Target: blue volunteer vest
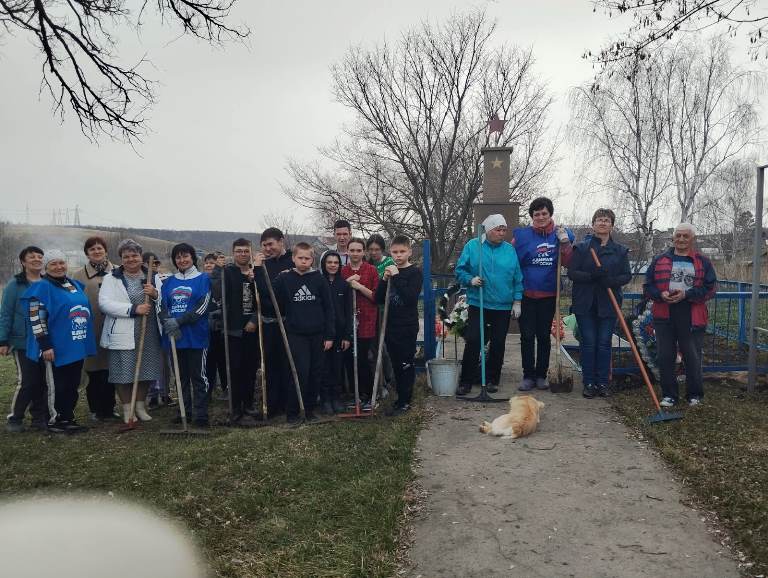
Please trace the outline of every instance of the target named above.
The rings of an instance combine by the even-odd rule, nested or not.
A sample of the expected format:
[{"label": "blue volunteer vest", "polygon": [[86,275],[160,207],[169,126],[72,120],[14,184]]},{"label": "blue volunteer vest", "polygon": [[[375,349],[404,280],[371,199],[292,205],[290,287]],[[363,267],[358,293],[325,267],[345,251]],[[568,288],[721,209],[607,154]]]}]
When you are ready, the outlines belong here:
[{"label": "blue volunteer vest", "polygon": [[[162,285],[162,304],[169,316],[176,318],[193,309],[198,303],[210,290],[210,277],[206,274],[202,273],[191,279],[180,279],[175,276],[166,279]],[[182,338],[177,339],[177,347],[183,349],[207,349],[209,344],[209,332],[208,315],[203,315],[196,323],[181,325]],[[163,338],[163,346],[170,349],[170,340],[164,333]]]},{"label": "blue volunteer vest", "polygon": [[[68,280],[77,288],[75,293],[56,285],[44,277],[40,282],[32,284],[26,291],[22,298],[27,312],[30,299],[35,298],[44,304],[48,314],[47,323],[50,342],[53,347],[55,359],[54,364],[58,367],[70,364],[96,354],[96,345],[93,327],[93,322],[88,299],[84,292],[82,282],[70,279]],[[29,319],[27,319],[27,357],[35,361],[39,360],[41,352],[37,340],[33,335]]]}]

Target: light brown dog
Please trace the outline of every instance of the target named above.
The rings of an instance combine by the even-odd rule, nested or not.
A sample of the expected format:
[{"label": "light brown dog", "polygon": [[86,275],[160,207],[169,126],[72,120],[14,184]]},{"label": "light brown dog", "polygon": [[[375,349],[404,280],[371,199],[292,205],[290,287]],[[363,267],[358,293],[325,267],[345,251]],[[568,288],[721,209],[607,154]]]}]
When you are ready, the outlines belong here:
[{"label": "light brown dog", "polygon": [[546,405],[530,395],[520,395],[512,397],[509,401],[510,409],[508,413],[498,417],[491,422],[484,421],[480,426],[479,431],[491,435],[512,438],[517,438],[529,435],[535,431],[540,420],[540,410]]}]

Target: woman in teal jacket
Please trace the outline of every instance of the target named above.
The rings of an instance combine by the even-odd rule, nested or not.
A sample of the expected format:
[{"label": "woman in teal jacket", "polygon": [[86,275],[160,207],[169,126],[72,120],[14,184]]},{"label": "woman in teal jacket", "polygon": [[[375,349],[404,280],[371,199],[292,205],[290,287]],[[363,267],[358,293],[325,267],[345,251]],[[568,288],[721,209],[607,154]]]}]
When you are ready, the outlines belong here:
[{"label": "woman in teal jacket", "polygon": [[479,276],[481,247],[477,238],[472,239],[465,245],[456,267],[456,277],[460,284],[467,288],[468,318],[465,334],[465,346],[458,395],[467,395],[471,390],[472,384],[480,382],[478,373],[480,349],[480,287],[483,286],[483,315],[486,326],[486,337],[490,338],[490,349],[487,364],[488,391],[492,393],[498,390],[505,349],[505,342],[511,316],[518,319],[520,312],[520,303],[523,293],[523,278],[515,249],[505,238],[508,231],[503,215],[495,214],[486,218],[483,225],[486,232],[482,244],[482,261],[483,277]]},{"label": "woman in teal jacket", "polygon": [[27,311],[22,301],[22,295],[34,283],[40,281],[43,268],[43,250],[34,246],[27,246],[18,255],[23,270],[11,280],[5,288],[0,309],[0,355],[13,354],[19,380],[13,397],[11,411],[7,419],[6,430],[13,433],[23,432],[23,420],[28,407],[32,418],[32,428],[40,430],[47,430],[48,412],[46,398],[46,384],[43,364],[28,359],[26,355],[27,319]]}]

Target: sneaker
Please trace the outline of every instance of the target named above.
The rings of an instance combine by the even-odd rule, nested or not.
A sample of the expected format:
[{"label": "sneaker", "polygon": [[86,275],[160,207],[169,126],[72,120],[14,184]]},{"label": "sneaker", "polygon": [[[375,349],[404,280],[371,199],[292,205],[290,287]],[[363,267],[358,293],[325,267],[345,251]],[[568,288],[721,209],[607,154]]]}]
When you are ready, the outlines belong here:
[{"label": "sneaker", "polygon": [[[370,401],[366,402],[361,405],[361,410],[364,411],[371,412],[372,410],[372,406]],[[376,403],[376,407],[378,407],[379,403]]]},{"label": "sneaker", "polygon": [[62,434],[66,433],[66,422],[61,421],[57,421],[48,426],[48,431],[52,433],[58,434]]},{"label": "sneaker", "polygon": [[598,392],[597,387],[592,384],[585,384],[583,390],[582,396],[586,398],[590,399],[594,398]]},{"label": "sneaker", "polygon": [[537,378],[536,381],[536,388],[540,390],[545,390],[549,389],[549,383],[547,379],[545,378]]},{"label": "sneaker", "polygon": [[694,397],[688,401],[689,408],[690,407],[694,407],[700,405],[702,402],[700,398]]},{"label": "sneaker", "polygon": [[392,416],[398,416],[406,413],[410,411],[411,407],[408,403],[404,405],[395,407],[392,412]]},{"label": "sneaker", "polygon": [[599,396],[602,397],[609,397],[611,393],[610,386],[606,384],[599,384],[597,387],[597,391]]},{"label": "sneaker", "polygon": [[6,424],[6,431],[10,433],[20,433],[24,431],[24,425],[22,421],[8,420]]},{"label": "sneaker", "polygon": [[73,421],[63,422],[66,434],[75,434],[84,432],[88,431],[89,427],[78,424],[75,420],[71,420]]},{"label": "sneaker", "polygon": [[536,387],[536,383],[533,379],[529,378],[524,378],[518,388],[519,391],[531,391]]},{"label": "sneaker", "polygon": [[260,415],[260,411],[251,407],[252,408],[246,408],[244,411],[245,415],[246,415],[250,417],[256,417]]},{"label": "sneaker", "polygon": [[470,393],[472,388],[471,384],[462,384],[457,388],[456,395],[460,396],[464,396],[469,394]]},{"label": "sneaker", "polygon": [[305,420],[306,422],[311,423],[319,421],[319,419],[317,415],[316,416],[312,411],[306,413]]},{"label": "sneaker", "polygon": [[660,405],[661,407],[670,408],[675,406],[676,402],[676,400],[670,397],[665,397],[661,400]]},{"label": "sneaker", "polygon": [[300,423],[301,419],[299,415],[297,414],[290,414],[286,416],[286,422],[290,425],[295,425]]},{"label": "sneaker", "polygon": [[34,431],[45,432],[47,432],[49,428],[47,422],[43,421],[33,421],[30,425],[30,429]]},{"label": "sneaker", "polygon": [[497,393],[499,388],[498,389],[498,385],[492,383],[488,383],[486,387],[486,391],[489,393]]},{"label": "sneaker", "polygon": [[336,400],[332,401],[332,405],[334,413],[342,413],[346,411],[347,409],[345,405],[340,402]]}]

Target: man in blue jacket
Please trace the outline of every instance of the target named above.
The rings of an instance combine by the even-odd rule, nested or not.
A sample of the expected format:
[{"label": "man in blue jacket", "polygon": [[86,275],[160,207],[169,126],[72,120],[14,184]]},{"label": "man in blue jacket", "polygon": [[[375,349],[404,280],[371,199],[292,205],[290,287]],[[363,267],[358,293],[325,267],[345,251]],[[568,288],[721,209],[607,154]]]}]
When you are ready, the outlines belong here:
[{"label": "man in blue jacket", "polygon": [[[483,287],[483,315],[490,341],[490,348],[487,366],[488,391],[492,393],[498,390],[505,349],[505,342],[511,316],[519,318],[523,291],[523,278],[514,247],[505,240],[508,232],[507,223],[502,215],[494,214],[487,217],[483,223],[485,234],[481,246],[477,238],[473,238],[465,245],[456,267],[456,277],[460,284],[467,288],[468,320],[465,335],[465,345],[458,395],[467,395],[471,390],[472,384],[480,382],[477,373],[481,345],[480,338],[480,287]],[[482,254],[483,277],[478,276],[481,250]]]}]

